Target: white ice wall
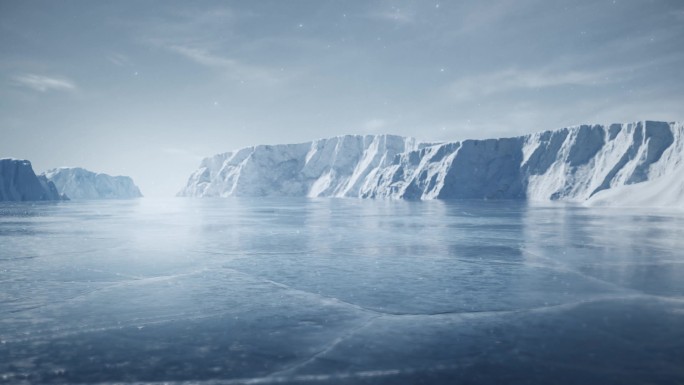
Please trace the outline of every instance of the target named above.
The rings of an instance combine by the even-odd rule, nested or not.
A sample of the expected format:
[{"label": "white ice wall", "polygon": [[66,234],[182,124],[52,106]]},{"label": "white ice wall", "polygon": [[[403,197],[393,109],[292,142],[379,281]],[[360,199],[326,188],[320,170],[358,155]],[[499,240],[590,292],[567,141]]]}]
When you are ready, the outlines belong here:
[{"label": "white ice wall", "polygon": [[191,175],[186,186],[178,195],[185,196],[217,197],[236,196],[317,196],[356,197],[368,178],[378,169],[389,165],[396,155],[415,149],[422,145],[414,139],[390,135],[348,135],[297,144],[273,145],[263,145],[245,148],[230,153],[220,154],[202,161],[200,168]]},{"label": "white ice wall", "polygon": [[124,176],[112,176],[101,173],[96,173],[80,168],[72,168],[64,167],[46,171],[42,176],[53,182],[57,189],[61,194],[65,194],[71,199],[124,199],[137,198],[142,196],[138,188],[130,177]]},{"label": "white ice wall", "polygon": [[561,200],[601,204],[618,199],[619,191],[628,191],[633,198],[642,193],[650,196],[649,201],[657,202],[656,196],[667,195],[669,201],[681,202],[683,177],[684,129],[681,123],[644,121],[625,124],[577,126],[512,138],[464,141],[429,145],[418,143],[413,139],[389,135],[343,136],[299,144],[251,147],[205,159],[179,195],[184,196],[324,196],[345,197],[423,199],[500,199]]}]

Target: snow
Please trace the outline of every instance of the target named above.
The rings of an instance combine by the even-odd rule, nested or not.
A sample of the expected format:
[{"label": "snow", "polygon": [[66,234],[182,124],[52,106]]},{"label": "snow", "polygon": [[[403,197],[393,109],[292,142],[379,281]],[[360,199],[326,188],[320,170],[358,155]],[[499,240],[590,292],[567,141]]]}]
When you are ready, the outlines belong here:
[{"label": "snow", "polygon": [[36,176],[31,164],[28,160],[9,158],[0,159],[0,201],[35,201],[58,200],[65,199],[65,197],[60,196],[54,184],[42,177]]},{"label": "snow", "polygon": [[683,126],[679,124],[670,124],[673,128],[671,142],[666,134],[663,142],[663,135],[657,136],[658,133],[662,134],[663,130],[647,133],[648,150],[643,150],[644,146],[635,159],[649,166],[644,168],[647,180],[637,183],[620,185],[598,192],[584,203],[588,206],[620,206],[643,207],[658,207],[684,209],[684,139],[682,135],[684,131]]},{"label": "snow", "polygon": [[178,195],[183,196],[212,197],[241,196],[262,196],[357,197],[369,177],[378,169],[387,166],[399,154],[425,146],[414,139],[391,135],[347,135],[296,144],[262,145],[245,148],[204,159],[199,169],[191,175],[186,186]]},{"label": "snow", "polygon": [[54,183],[60,193],[65,194],[71,199],[128,199],[142,197],[139,189],[130,177],[124,176],[112,176],[101,173],[95,173],[82,168],[75,168],[63,167],[46,171],[43,175],[48,180]]},{"label": "snow", "polygon": [[684,185],[684,149],[682,124],[652,121],[640,121],[635,123],[603,125],[581,125],[510,138],[465,141],[436,144],[419,143],[415,139],[389,135],[343,136],[299,144],[251,147],[205,159],[179,195],[184,196],[286,196],[424,199],[526,199],[532,201],[549,201],[558,200],[596,205],[682,206]]}]

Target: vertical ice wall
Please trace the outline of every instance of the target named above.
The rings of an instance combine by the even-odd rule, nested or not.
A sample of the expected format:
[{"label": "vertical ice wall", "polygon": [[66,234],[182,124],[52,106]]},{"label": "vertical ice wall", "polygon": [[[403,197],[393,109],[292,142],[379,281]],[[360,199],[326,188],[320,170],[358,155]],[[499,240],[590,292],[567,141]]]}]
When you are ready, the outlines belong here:
[{"label": "vertical ice wall", "polygon": [[390,135],[348,135],[297,144],[273,145],[261,145],[242,149],[208,158],[202,161],[200,168],[191,175],[186,186],[178,195],[183,196],[304,196],[317,197],[322,196],[353,197],[357,196],[365,183],[377,170],[390,164],[396,155],[424,146],[413,139]]},{"label": "vertical ice wall", "polygon": [[319,196],[420,199],[517,199],[586,201],[605,190],[679,175],[682,168],[682,124],[650,121],[624,124],[600,125],[583,125],[511,138],[465,141],[430,145],[417,143],[414,139],[388,135],[370,136],[344,136],[300,144],[251,147],[205,159],[199,170],[192,174],[187,185],[179,194],[183,196]]},{"label": "vertical ice wall", "polygon": [[31,163],[27,160],[8,159],[0,159],[0,201],[34,201],[57,200],[66,199],[58,193],[55,185],[42,176],[36,176],[33,170]]},{"label": "vertical ice wall", "polygon": [[131,178],[126,176],[111,176],[106,174],[93,172],[80,168],[75,168],[64,167],[46,171],[41,176],[52,182],[60,193],[65,194],[72,199],[128,199],[142,197],[142,194]]}]

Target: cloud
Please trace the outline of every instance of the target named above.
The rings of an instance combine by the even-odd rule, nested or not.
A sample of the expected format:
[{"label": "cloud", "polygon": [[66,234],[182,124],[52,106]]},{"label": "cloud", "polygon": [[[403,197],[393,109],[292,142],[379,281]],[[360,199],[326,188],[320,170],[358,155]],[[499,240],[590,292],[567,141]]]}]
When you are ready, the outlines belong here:
[{"label": "cloud", "polygon": [[558,103],[551,99],[532,100],[520,99],[513,99],[504,104],[496,103],[477,105],[446,118],[440,125],[446,127],[447,131],[441,131],[436,124],[431,129],[432,137],[422,137],[421,139],[451,140],[476,139],[517,136],[535,132],[583,124],[600,124],[623,123],[645,120],[677,121],[683,119],[678,107],[684,104],[684,97],[670,92],[659,85],[651,85],[640,88],[630,96],[614,94],[611,98],[599,97],[591,97],[591,93],[587,93],[587,97],[571,100],[566,103]]},{"label": "cloud", "polygon": [[208,67],[217,68],[235,69],[241,65],[235,60],[217,55],[211,53],[205,49],[181,45],[169,45],[164,47],[170,51],[185,57],[197,63]]},{"label": "cloud", "polygon": [[405,10],[398,8],[393,7],[389,10],[385,10],[371,13],[368,17],[379,20],[393,22],[399,24],[410,24],[415,22],[415,13]]},{"label": "cloud", "polygon": [[177,157],[182,157],[189,158],[195,160],[199,160],[203,159],[203,157],[194,152],[184,148],[172,147],[166,147],[162,149],[163,153]]},{"label": "cloud", "polygon": [[538,0],[524,1],[509,1],[499,2],[495,5],[485,3],[475,2],[473,7],[465,12],[466,17],[460,20],[459,24],[454,26],[455,30],[460,34],[467,33],[477,33],[490,28],[494,25],[500,25],[505,19],[521,9],[529,7],[530,3],[536,2]]},{"label": "cloud", "polygon": [[171,44],[161,46],[169,51],[180,55],[196,63],[206,67],[220,71],[231,79],[241,81],[256,81],[262,83],[273,84],[285,79],[278,71],[257,66],[247,65],[235,59],[217,54],[207,49],[188,45]]},{"label": "cloud", "polygon": [[235,24],[237,16],[233,10],[225,7],[210,8],[184,7],[161,7],[159,13],[153,17],[142,19],[119,19],[118,21],[121,26],[135,32],[135,34],[144,38],[170,39],[178,41],[219,40],[230,38],[230,34],[226,34]]},{"label": "cloud", "polygon": [[671,12],[671,14],[676,20],[680,21],[684,21],[684,9],[679,9]]},{"label": "cloud", "polygon": [[53,91],[73,91],[77,88],[73,81],[62,77],[51,77],[33,74],[25,74],[14,77],[14,80],[18,83],[22,85],[41,92]]},{"label": "cloud", "polygon": [[293,76],[292,72],[285,73],[280,67],[274,68],[267,65],[248,63],[239,56],[239,52],[251,49],[252,41],[243,39],[240,35],[235,33],[235,28],[238,18],[248,18],[253,16],[250,12],[246,11],[237,12],[230,8],[221,7],[198,10],[193,8],[173,11],[165,17],[148,20],[144,23],[133,24],[133,29],[137,30],[138,41],[145,45],[164,50],[182,57],[202,66],[217,72],[222,78],[245,83],[249,82],[269,86],[275,85]]},{"label": "cloud", "polygon": [[118,53],[113,53],[109,55],[108,54],[107,58],[110,62],[118,66],[125,67],[125,66],[129,66],[132,64],[130,59],[125,55]]},{"label": "cloud", "polygon": [[523,70],[509,69],[505,70],[463,78],[449,84],[449,94],[457,100],[465,100],[487,96],[519,89],[538,89],[561,86],[594,86],[614,82],[614,71],[561,71],[557,72],[546,70]]},{"label": "cloud", "polygon": [[366,121],[365,121],[362,126],[367,130],[372,131],[376,131],[381,129],[387,126],[387,122],[385,120],[381,119],[371,119]]}]

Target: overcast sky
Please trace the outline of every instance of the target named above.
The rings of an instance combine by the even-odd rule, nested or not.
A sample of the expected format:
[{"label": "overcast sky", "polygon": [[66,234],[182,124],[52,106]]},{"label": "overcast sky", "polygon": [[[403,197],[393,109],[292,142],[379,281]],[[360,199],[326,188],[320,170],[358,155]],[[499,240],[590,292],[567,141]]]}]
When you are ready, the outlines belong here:
[{"label": "overcast sky", "polygon": [[342,134],[394,133],[431,141],[508,136],[584,123],[605,123],[641,120],[684,120],[684,0],[501,1],[183,1],[0,1],[0,156],[31,159],[37,172],[60,166],[80,166],[99,172],[132,176],[146,196],[174,196],[203,157],[249,145],[298,142]]}]

